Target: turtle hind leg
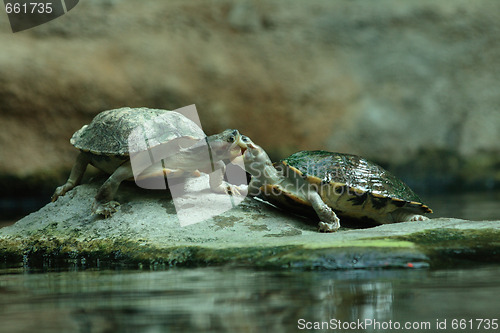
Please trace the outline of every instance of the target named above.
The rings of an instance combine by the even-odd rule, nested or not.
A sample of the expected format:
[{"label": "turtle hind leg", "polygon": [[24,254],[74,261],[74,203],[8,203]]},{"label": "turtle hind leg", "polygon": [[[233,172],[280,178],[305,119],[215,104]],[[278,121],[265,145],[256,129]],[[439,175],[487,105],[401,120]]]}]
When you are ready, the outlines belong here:
[{"label": "turtle hind leg", "polygon": [[133,173],[130,161],[127,161],[115,170],[115,171],[104,183],[100,188],[96,196],[93,204],[91,209],[93,214],[98,214],[103,215],[107,218],[113,214],[118,210],[119,203],[113,200],[116,193],[121,182],[125,180],[133,177]]},{"label": "turtle hind leg", "polygon": [[321,221],[318,223],[319,231],[322,232],[333,232],[337,231],[340,227],[340,219],[336,215],[334,211],[324,202],[319,194],[315,191],[311,190],[308,194],[308,199]]},{"label": "turtle hind leg", "polygon": [[408,221],[423,221],[428,220],[430,219],[426,216],[417,214],[412,214],[414,215],[409,216],[407,220]]},{"label": "turtle hind leg", "polygon": [[396,210],[390,214],[392,218],[393,222],[407,222],[420,221],[424,221],[430,219],[426,216],[421,214],[413,210],[401,208]]},{"label": "turtle hind leg", "polygon": [[89,163],[89,159],[87,157],[84,153],[80,152],[73,166],[69,177],[65,184],[61,186],[57,187],[54,193],[51,198],[52,202],[56,201],[58,197],[63,196],[67,192],[72,189],[81,182],[83,176]]}]

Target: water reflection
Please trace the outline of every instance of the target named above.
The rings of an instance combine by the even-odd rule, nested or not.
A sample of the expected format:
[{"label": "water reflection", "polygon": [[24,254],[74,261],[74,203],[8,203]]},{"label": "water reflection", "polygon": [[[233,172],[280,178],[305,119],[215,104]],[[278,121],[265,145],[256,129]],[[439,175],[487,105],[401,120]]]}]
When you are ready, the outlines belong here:
[{"label": "water reflection", "polygon": [[[230,332],[288,332],[299,331],[300,320],[311,325],[332,320],[347,322],[369,319],[380,322],[399,321],[428,321],[434,325],[437,318],[481,318],[497,316],[500,303],[497,297],[500,287],[495,281],[500,271],[499,267],[476,270],[430,271],[424,270],[317,272],[266,272],[227,268],[186,269],[157,272],[129,271],[125,272],[95,271],[30,274],[0,274],[0,332]],[[363,330],[348,330],[372,332],[374,327],[363,327]]]}]

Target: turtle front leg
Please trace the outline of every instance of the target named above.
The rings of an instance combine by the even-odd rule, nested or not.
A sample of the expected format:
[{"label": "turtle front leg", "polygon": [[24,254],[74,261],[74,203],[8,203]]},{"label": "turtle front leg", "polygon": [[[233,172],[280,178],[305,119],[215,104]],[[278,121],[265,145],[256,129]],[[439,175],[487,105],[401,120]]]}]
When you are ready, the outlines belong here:
[{"label": "turtle front leg", "polygon": [[308,194],[308,199],[321,221],[318,223],[319,231],[322,232],[333,232],[337,231],[340,227],[340,221],[333,210],[324,202],[319,194],[315,191],[311,190]]},{"label": "turtle front leg", "polygon": [[56,201],[58,197],[63,196],[67,192],[72,189],[80,183],[83,176],[89,163],[89,160],[86,155],[80,152],[73,166],[69,177],[65,184],[61,186],[57,187],[54,193],[51,198],[52,202]]},{"label": "turtle front leg", "polygon": [[117,212],[119,203],[113,200],[116,193],[121,182],[125,180],[133,177],[133,172],[131,166],[130,161],[127,161],[115,170],[115,171],[104,183],[100,188],[96,196],[91,209],[93,214],[97,214],[104,215],[106,218]]}]

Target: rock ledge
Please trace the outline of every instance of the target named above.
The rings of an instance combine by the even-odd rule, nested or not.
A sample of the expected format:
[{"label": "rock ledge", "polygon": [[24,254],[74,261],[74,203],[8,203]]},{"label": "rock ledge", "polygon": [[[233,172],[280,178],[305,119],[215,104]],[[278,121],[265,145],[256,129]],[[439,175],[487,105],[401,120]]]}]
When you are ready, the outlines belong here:
[{"label": "rock ledge", "polygon": [[[175,266],[186,267],[220,265],[226,264],[258,268],[316,270],[370,268],[434,268],[500,261],[500,221],[470,221],[448,218],[433,219],[423,222],[413,222],[385,225],[367,229],[354,229],[342,228],[335,234],[318,233],[313,223],[304,218],[291,215],[257,200],[247,198],[233,209],[195,224],[181,227],[168,191],[153,191],[141,190],[130,184],[122,184],[117,199],[122,203],[120,211],[110,219],[90,215],[90,206],[99,184],[95,183],[76,187],[65,196],[20,220],[12,226],[0,229],[0,262],[6,267],[45,268],[90,267],[166,268]],[[204,200],[208,193],[203,193],[196,200]]]}]

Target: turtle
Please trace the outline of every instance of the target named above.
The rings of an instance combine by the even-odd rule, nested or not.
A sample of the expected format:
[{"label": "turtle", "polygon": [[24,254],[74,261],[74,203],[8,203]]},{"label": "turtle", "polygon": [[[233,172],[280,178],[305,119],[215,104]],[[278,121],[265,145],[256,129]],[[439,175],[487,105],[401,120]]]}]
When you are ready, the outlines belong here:
[{"label": "turtle", "polygon": [[265,151],[243,134],[239,144],[242,149],[246,171],[252,176],[248,188],[248,196],[259,196],[275,205],[307,215],[312,213],[319,217],[318,227],[320,232],[336,232],[340,226],[340,218],[360,220],[365,225],[382,224],[409,221],[421,221],[429,219],[424,214],[432,212],[409,186],[382,167],[357,155],[332,152],[321,150],[297,152],[273,164]]},{"label": "turtle", "polygon": [[[201,176],[200,172],[208,173],[210,186],[213,191],[219,193],[227,193],[238,192],[238,188],[224,182],[224,160],[232,160],[242,152],[238,144],[240,137],[238,130],[230,129],[208,137],[197,124],[179,112],[141,107],[137,108],[125,107],[104,111],[96,115],[90,124],[84,126],[73,134],[70,143],[80,151],[66,183],[56,189],[51,199],[53,202],[80,183],[89,163],[110,176],[99,189],[91,208],[92,213],[109,217],[118,210],[119,203],[113,200],[120,184],[125,180],[143,179],[166,175],[174,178],[196,176]],[[154,149],[172,152],[169,156],[159,156],[164,158],[144,169],[140,175],[134,175],[131,154],[140,151],[140,142],[148,144],[143,149],[149,156]],[[140,139],[130,141],[135,136]]]}]

